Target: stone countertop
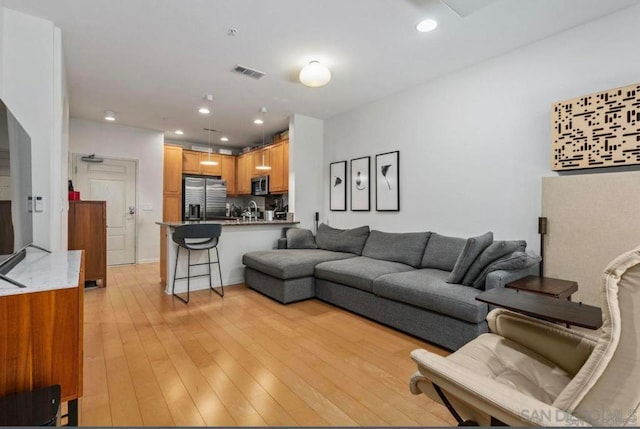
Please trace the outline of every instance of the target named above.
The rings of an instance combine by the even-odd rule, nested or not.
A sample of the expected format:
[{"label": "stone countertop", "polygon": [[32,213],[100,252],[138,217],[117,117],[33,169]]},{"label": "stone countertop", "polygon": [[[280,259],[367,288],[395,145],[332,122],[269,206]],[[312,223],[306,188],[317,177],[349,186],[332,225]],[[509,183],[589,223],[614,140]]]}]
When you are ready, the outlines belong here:
[{"label": "stone countertop", "polygon": [[276,220],[272,221],[257,220],[257,221],[229,220],[221,220],[217,221],[211,220],[213,221],[191,221],[169,222],[156,222],[157,225],[173,228],[184,225],[195,224],[221,224],[224,226],[271,226],[294,225],[301,223],[297,221]]},{"label": "stone countertop", "polygon": [[5,275],[27,286],[26,288],[20,288],[4,280],[0,280],[0,296],[4,296],[78,287],[81,258],[81,250],[47,253],[39,250],[28,248],[26,257]]}]

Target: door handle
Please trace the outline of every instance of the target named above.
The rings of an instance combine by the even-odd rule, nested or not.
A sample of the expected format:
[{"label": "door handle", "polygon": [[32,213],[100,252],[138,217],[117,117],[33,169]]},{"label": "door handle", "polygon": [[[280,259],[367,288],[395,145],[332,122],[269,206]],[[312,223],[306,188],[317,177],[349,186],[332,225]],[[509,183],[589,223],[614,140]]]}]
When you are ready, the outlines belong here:
[{"label": "door handle", "polygon": [[135,206],[129,206],[129,210],[128,214],[131,215],[135,214],[136,211]]}]

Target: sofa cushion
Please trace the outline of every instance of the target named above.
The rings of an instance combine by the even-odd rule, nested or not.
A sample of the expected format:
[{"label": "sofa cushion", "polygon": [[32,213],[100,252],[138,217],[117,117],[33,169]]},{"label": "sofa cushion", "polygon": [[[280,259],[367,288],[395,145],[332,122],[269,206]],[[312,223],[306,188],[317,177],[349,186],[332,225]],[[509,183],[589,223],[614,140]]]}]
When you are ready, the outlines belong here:
[{"label": "sofa cushion", "polygon": [[318,228],[316,236],[316,244],[321,249],[338,252],[346,252],[355,254],[359,256],[362,254],[362,250],[369,235],[369,226],[364,226],[347,230],[343,230],[330,227],[323,223]]},{"label": "sofa cushion", "polygon": [[487,247],[489,247],[493,241],[493,232],[488,232],[480,236],[467,239],[464,247],[457,259],[454,267],[450,275],[447,280],[448,283],[461,283],[466,273],[473,263]]},{"label": "sofa cushion", "polygon": [[462,238],[444,236],[436,233],[431,233],[422,261],[421,268],[433,268],[448,271],[452,271],[454,267],[458,257],[462,251],[466,243],[466,239]]},{"label": "sofa cushion", "polygon": [[531,255],[525,252],[514,252],[514,253],[504,258],[497,260],[486,267],[473,283],[473,287],[479,289],[484,289],[487,275],[491,272],[500,270],[511,271],[515,271],[523,269],[539,263],[542,259],[536,255]]},{"label": "sofa cushion", "polygon": [[480,323],[485,320],[488,310],[488,305],[474,299],[481,291],[474,288],[457,284],[451,284],[445,283],[449,273],[445,271],[434,269],[422,269],[407,272],[385,275],[377,278],[373,284],[373,293],[383,297],[422,308],[472,323]]},{"label": "sofa cushion", "polygon": [[292,249],[316,249],[318,248],[316,244],[315,239],[312,232],[307,229],[294,228],[290,228],[286,230],[287,248]]},{"label": "sofa cushion", "polygon": [[370,234],[361,255],[376,259],[403,263],[414,267],[419,268],[430,234],[429,232],[407,233],[387,233],[374,230]]},{"label": "sofa cushion", "polygon": [[488,265],[500,259],[517,251],[524,251],[526,248],[526,241],[495,241],[480,254],[480,255],[473,263],[466,273],[462,282],[463,285],[471,286],[475,280]]},{"label": "sofa cushion", "polygon": [[304,249],[302,250],[290,249],[281,250],[259,251],[249,252],[243,255],[243,264],[256,270],[280,279],[284,280],[314,275],[314,267],[321,262],[351,258],[356,255],[340,252],[333,252],[317,249]]},{"label": "sofa cushion", "polygon": [[344,260],[325,262],[317,265],[315,269],[315,274],[316,278],[327,280],[359,289],[372,293],[373,281],[384,274],[396,273],[415,270],[413,268],[405,264],[394,262],[374,259],[362,256]]}]

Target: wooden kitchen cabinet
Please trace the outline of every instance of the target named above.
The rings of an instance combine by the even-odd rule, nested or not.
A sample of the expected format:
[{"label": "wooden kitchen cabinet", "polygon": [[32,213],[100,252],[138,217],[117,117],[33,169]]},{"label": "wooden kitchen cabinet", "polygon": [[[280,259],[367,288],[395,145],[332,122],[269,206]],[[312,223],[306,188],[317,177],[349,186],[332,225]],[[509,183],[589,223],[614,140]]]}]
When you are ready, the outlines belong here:
[{"label": "wooden kitchen cabinet", "polygon": [[289,166],[288,145],[288,141],[283,141],[269,147],[271,168],[270,175],[270,193],[284,193],[288,191]]},{"label": "wooden kitchen cabinet", "polygon": [[106,201],[69,201],[68,224],[68,250],[84,250],[85,260],[85,280],[94,281],[101,281],[100,287],[107,287],[107,264],[106,260],[107,250],[106,238],[107,234],[106,215]]},{"label": "wooden kitchen cabinet", "polygon": [[182,190],[183,157],[183,148],[178,146],[164,145],[163,172],[163,194],[181,194]]},{"label": "wooden kitchen cabinet", "polygon": [[251,191],[251,182],[250,182],[253,165],[253,160],[252,153],[239,155],[237,158],[236,181],[236,190],[238,195],[250,195]]},{"label": "wooden kitchen cabinet", "polygon": [[236,186],[236,156],[221,156],[221,165],[222,169],[221,174],[223,180],[226,180],[227,184],[227,195],[237,195]]},{"label": "wooden kitchen cabinet", "polygon": [[222,157],[218,154],[200,153],[200,161],[210,160],[218,163],[212,166],[200,164],[200,173],[198,173],[202,175],[215,176],[221,176],[222,172]]},{"label": "wooden kitchen cabinet", "polygon": [[[179,146],[164,145],[163,175],[163,221],[180,221],[182,217],[182,179],[184,159],[183,156],[183,148]],[[166,232],[165,227],[160,227],[160,276],[162,285],[166,285],[166,266],[167,262],[166,255],[167,248],[166,243]]]},{"label": "wooden kitchen cabinet", "polygon": [[201,159],[201,152],[197,152],[188,150],[182,150],[182,173],[191,174],[201,174],[200,171],[201,167],[200,163]]}]

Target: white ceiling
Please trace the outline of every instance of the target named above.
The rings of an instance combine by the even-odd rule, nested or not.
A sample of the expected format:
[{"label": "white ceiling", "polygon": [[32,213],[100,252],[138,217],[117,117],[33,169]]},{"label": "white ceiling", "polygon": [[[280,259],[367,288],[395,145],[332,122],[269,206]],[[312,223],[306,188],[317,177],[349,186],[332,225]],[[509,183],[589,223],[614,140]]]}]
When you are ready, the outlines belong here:
[{"label": "white ceiling", "polygon": [[[62,29],[73,117],[101,121],[105,110],[115,110],[120,124],[166,131],[169,139],[207,142],[207,119],[196,112],[207,92],[214,95],[213,126],[231,139],[229,145],[242,146],[261,140],[261,129],[253,123],[261,106],[267,106],[266,129],[268,134],[287,128],[289,114],[296,113],[324,119],[409,88],[439,76],[481,61],[640,2],[636,0],[442,0],[232,0],[0,0],[6,7],[51,20]],[[334,78],[328,86],[318,89],[307,88],[297,82],[296,76],[302,66],[312,59],[319,59],[331,68]],[[267,72],[262,80],[254,80],[229,72],[237,63]],[[441,23],[435,32],[424,34],[414,31],[418,21],[432,16]],[[174,135],[172,131],[179,128],[186,132],[182,138]],[[226,35],[229,28],[238,29],[235,38]],[[212,138],[217,144],[221,133]]]}]

